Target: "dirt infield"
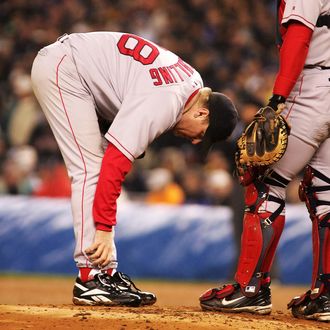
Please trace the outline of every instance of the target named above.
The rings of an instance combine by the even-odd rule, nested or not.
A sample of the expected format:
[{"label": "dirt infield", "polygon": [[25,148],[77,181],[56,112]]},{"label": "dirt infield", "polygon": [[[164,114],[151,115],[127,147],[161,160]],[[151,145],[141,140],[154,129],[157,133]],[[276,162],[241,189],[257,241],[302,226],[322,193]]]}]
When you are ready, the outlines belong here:
[{"label": "dirt infield", "polygon": [[250,314],[225,314],[201,311],[198,304],[198,297],[205,289],[217,285],[213,283],[176,283],[148,281],[136,281],[139,287],[156,293],[159,301],[153,306],[140,308],[96,307],[87,307],[75,306],[71,304],[71,294],[73,282],[73,278],[28,277],[27,278],[2,276],[0,280],[0,329],[12,330],[29,329],[68,329],[72,330],[81,329],[105,329],[132,330],[143,329],[147,330],[206,329],[232,330],[249,329],[260,330],[303,329],[307,330],[330,329],[330,324],[294,319],[286,309],[286,303],[294,296],[304,291],[305,287],[290,287],[273,285],[273,313],[269,316],[263,317]]}]

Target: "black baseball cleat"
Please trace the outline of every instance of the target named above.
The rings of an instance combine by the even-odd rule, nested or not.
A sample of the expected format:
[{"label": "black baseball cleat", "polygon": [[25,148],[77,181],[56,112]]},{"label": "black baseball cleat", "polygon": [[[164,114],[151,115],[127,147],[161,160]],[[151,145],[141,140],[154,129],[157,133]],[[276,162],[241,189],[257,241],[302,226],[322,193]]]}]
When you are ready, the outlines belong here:
[{"label": "black baseball cleat", "polygon": [[116,285],[118,288],[124,292],[128,292],[139,296],[142,300],[141,305],[151,305],[155,303],[157,299],[155,295],[153,293],[142,291],[136,287],[136,286],[129,276],[121,272],[116,271],[118,272],[115,273],[111,276],[112,280]]},{"label": "black baseball cleat", "polygon": [[224,285],[223,287],[210,289],[201,295],[199,299],[202,310],[229,312],[233,312],[237,313],[242,312],[247,312],[257,314],[265,315],[271,313],[272,306],[271,301],[271,292],[269,287],[265,287],[261,288],[257,294],[253,297],[246,297],[242,292],[239,284],[235,283],[230,285]]},{"label": "black baseball cleat", "polygon": [[94,278],[86,282],[82,282],[78,276],[76,280],[73,291],[73,303],[77,305],[96,305],[119,306],[127,306],[136,307],[141,305],[141,300],[140,296],[131,292],[127,291],[123,291],[118,288],[113,282],[108,274],[103,273],[99,273],[94,276]]},{"label": "black baseball cleat", "polygon": [[304,294],[298,297],[294,297],[288,305],[288,309],[292,308],[291,309],[292,315],[297,318],[304,319],[322,321],[326,322],[330,322],[330,292],[325,292],[315,299],[311,299],[311,289]]}]

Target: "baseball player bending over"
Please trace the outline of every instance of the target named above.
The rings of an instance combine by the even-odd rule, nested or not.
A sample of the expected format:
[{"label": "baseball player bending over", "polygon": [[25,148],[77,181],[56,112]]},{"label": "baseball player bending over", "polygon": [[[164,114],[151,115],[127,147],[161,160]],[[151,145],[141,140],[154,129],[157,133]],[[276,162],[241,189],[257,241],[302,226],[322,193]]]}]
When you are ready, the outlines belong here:
[{"label": "baseball player bending over", "polygon": [[[245,188],[245,201],[246,205],[241,243],[241,250],[234,284],[208,290],[200,298],[200,303],[203,309],[236,312],[244,311],[260,314],[269,314],[271,310],[270,272],[275,252],[284,226],[285,216],[285,194],[286,188],[291,179],[304,169],[304,176],[299,191],[301,200],[305,202],[312,222],[313,256],[313,272],[311,289],[299,297],[295,297],[288,305],[295,317],[323,321],[330,321],[330,108],[330,0],[283,0],[278,2],[278,38],[280,50],[280,66],[274,85],[273,94],[268,105],[274,109],[280,109],[285,102],[285,110],[281,113],[291,124],[291,134],[288,139],[288,146],[283,158],[267,169],[247,165],[240,178]],[[250,138],[247,144],[253,145]],[[245,132],[251,136],[251,130]],[[262,145],[255,146],[256,150]]]},{"label": "baseball player bending over", "polygon": [[[213,92],[204,86],[200,74],[176,55],[152,42],[132,34],[107,32],[93,32],[64,35],[54,43],[40,50],[34,61],[32,69],[32,81],[35,94],[51,127],[63,156],[72,184],[72,206],[76,244],[74,258],[79,271],[73,290],[73,303],[85,305],[121,305],[130,306],[149,305],[156,302],[155,294],[138,290],[129,276],[117,271],[116,247],[114,241],[114,228],[116,224],[116,203],[126,174],[130,171],[133,161],[141,156],[152,141],[167,130],[173,130],[175,134],[188,138],[194,145],[202,141],[202,148],[205,153],[215,141],[226,139],[230,135],[237,121],[237,112],[231,100],[222,94]],[[102,123],[108,122],[104,140],[99,123],[100,118]]]}]

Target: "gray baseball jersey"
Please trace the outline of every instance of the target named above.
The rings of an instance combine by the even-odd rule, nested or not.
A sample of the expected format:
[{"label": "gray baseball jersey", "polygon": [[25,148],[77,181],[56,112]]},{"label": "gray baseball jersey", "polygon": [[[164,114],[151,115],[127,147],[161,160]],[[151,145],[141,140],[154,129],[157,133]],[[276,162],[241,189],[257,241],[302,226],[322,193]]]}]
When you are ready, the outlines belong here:
[{"label": "gray baseball jersey", "polygon": [[197,89],[202,87],[203,83],[199,73],[173,53],[151,42],[134,35],[108,32],[92,32],[94,33],[74,34],[70,35],[69,40],[77,69],[94,98],[97,109],[103,116],[112,121],[111,127],[105,137],[125,154],[128,158],[132,160],[142,154],[150,143],[158,136],[175,125],[181,115],[181,111],[188,97]]},{"label": "gray baseball jersey", "polygon": [[[204,85],[198,72],[173,53],[137,36],[123,33],[101,32],[65,35],[56,42],[40,50],[34,61],[31,74],[34,92],[48,120],[62,153],[69,175],[72,179],[72,208],[76,241],[75,252],[75,260],[78,267],[93,267],[84,252],[94,241],[95,227],[92,212],[95,191],[104,154],[104,140],[99,129],[97,113],[112,122],[111,126],[105,136],[107,140],[114,144],[128,159],[133,160],[140,155],[155,138],[175,125],[181,117],[182,111],[189,97]],[[109,268],[117,268],[115,243]]]}]

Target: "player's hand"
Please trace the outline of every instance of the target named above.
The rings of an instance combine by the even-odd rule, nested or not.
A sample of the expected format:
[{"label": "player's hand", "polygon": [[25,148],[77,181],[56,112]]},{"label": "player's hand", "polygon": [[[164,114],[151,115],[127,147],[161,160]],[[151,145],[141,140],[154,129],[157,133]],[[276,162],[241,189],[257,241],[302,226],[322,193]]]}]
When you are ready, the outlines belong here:
[{"label": "player's hand", "polygon": [[114,233],[106,231],[96,230],[93,244],[85,250],[85,252],[90,260],[94,266],[101,268],[105,267],[109,264],[111,260],[111,256],[113,255],[114,237]]}]

